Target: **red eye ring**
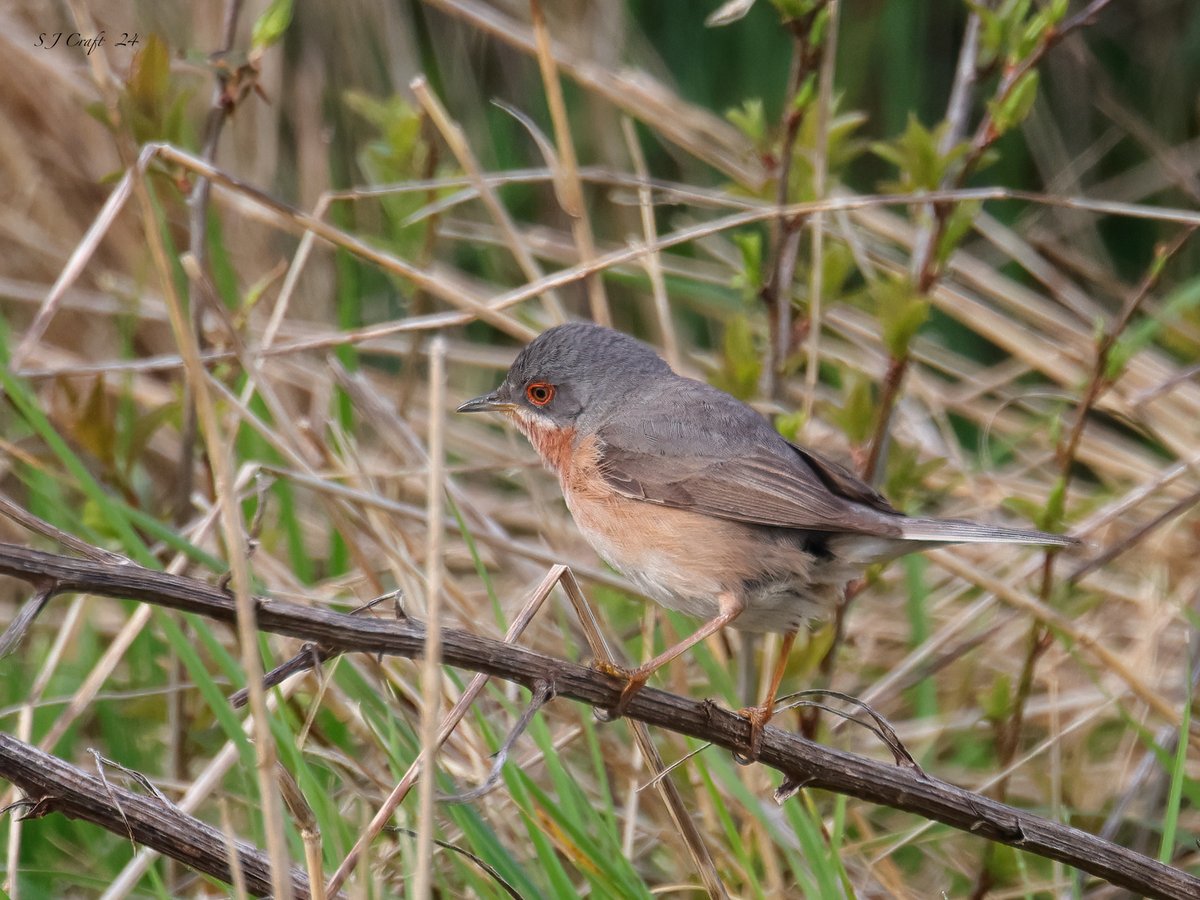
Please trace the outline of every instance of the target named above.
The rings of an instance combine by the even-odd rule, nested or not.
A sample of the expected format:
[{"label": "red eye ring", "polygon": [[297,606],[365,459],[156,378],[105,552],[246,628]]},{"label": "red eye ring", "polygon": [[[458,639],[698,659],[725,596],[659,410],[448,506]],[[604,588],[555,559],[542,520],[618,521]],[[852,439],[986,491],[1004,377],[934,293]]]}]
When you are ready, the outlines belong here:
[{"label": "red eye ring", "polygon": [[526,396],[533,405],[540,407],[546,406],[553,398],[555,394],[555,387],[550,384],[542,382],[535,382],[528,385],[526,389]]}]

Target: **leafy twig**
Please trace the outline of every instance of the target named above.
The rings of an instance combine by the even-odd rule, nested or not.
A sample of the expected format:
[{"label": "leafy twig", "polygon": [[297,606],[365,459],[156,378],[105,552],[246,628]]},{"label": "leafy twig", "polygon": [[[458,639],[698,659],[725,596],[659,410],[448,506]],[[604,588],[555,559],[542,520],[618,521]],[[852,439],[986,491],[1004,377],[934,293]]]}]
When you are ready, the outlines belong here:
[{"label": "leafy twig", "polygon": [[[1167,261],[1180,250],[1195,229],[1183,229],[1167,246],[1159,248],[1149,270],[1136,290],[1129,295],[1120,310],[1098,340],[1090,378],[1077,407],[1072,426],[1056,452],[1059,469],[1058,481],[1048,503],[1046,527],[1055,528],[1059,523],[1074,469],[1077,451],[1091,411],[1097,401],[1114,383],[1125,361],[1114,356],[1119,340],[1137,311],[1158,282]],[[1037,663],[1053,643],[1054,633],[1045,623],[1035,621],[1031,626],[1020,677],[1007,720],[998,726],[997,758],[1001,767],[1007,769],[1015,757],[1020,744],[1026,707],[1032,690]],[[1049,549],[1044,556],[1039,594],[1042,603],[1048,602],[1054,587],[1054,563],[1058,553]],[[990,847],[980,868],[972,896],[978,898],[984,897],[993,885],[991,858],[995,849]],[[993,794],[999,800],[1006,798],[1009,780],[1006,776],[996,783]]]},{"label": "leafy twig", "polygon": [[[787,93],[781,124],[781,138],[778,153],[775,198],[779,209],[786,207],[790,199],[791,175],[799,132],[811,105],[813,79],[819,70],[826,50],[825,29],[813,26],[828,15],[828,3],[820,2],[804,15],[786,22],[793,41]],[[761,296],[768,309],[769,333],[767,363],[763,370],[763,392],[772,397],[777,393],[779,376],[793,346],[792,309],[792,289],[804,217],[781,215],[771,222],[771,250],[763,264]]]}]

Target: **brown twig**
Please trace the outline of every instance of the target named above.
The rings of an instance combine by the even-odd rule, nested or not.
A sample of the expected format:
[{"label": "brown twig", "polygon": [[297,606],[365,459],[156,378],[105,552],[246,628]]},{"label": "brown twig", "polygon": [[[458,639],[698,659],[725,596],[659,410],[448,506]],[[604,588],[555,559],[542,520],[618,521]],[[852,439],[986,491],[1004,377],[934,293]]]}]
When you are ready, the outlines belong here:
[{"label": "brown twig", "polygon": [[[904,767],[888,765],[808,741],[770,726],[763,735],[760,762],[784,773],[789,782],[825,789],[922,815],[985,838],[1066,863],[1151,898],[1193,898],[1200,892],[1200,879],[1074,828],[1014,808]],[[52,580],[54,594],[79,591],[128,598],[195,613],[233,625],[238,619],[234,598],[204,582],[128,564],[121,566],[61,556],[9,544],[0,544],[0,572],[23,580]],[[539,682],[553,683],[558,695],[604,709],[617,703],[623,683],[600,671],[455,629],[444,629],[442,660],[448,664],[532,686]],[[425,627],[413,620],[387,621],[360,618],[275,600],[257,599],[257,621],[261,629],[349,652],[382,653],[412,658],[423,653]],[[646,687],[629,704],[627,715],[643,722],[711,742],[733,751],[745,749],[750,734],[745,718],[711,704]]]},{"label": "brown twig", "polygon": [[[792,349],[793,338],[792,317],[792,287],[800,245],[800,233],[805,218],[780,216],[771,222],[771,250],[763,264],[761,297],[767,307],[769,330],[767,362],[763,370],[763,391],[769,396],[776,396],[783,367]],[[777,206],[783,209],[789,202],[791,174],[799,133],[811,104],[799,106],[796,101],[806,80],[820,69],[825,48],[823,44],[811,44],[808,39],[813,20],[824,12],[824,3],[803,17],[787,24],[793,39],[792,55],[781,126],[782,136],[778,153],[775,196]]]},{"label": "brown twig", "polygon": [[[1050,50],[1070,34],[1092,23],[1111,0],[1094,0],[1089,6],[1057,28],[1049,30],[1033,50],[1015,66],[1004,72],[992,102],[992,108],[1000,108],[1024,76],[1036,67]],[[894,408],[910,359],[906,356],[891,358],[884,382],[863,473],[868,481],[876,479],[888,437]],[[942,275],[935,251],[944,233],[951,209],[950,204],[932,201],[928,206],[933,212],[933,226],[921,235],[913,262],[913,286],[918,295],[928,295]],[[944,180],[943,186],[962,187],[977,168],[984,155],[1000,136],[989,108],[985,113],[975,131],[969,148],[953,175]],[[968,65],[968,60],[960,59],[947,113],[951,133],[961,126],[967,94],[966,82],[974,77],[974,64]],[[978,46],[973,37],[978,27],[972,15],[964,39],[964,51]],[[953,145],[945,141],[939,149],[945,152]]]},{"label": "brown twig", "polygon": [[[175,498],[175,522],[180,524],[188,518],[194,475],[194,461],[198,431],[197,416],[189,385],[184,384],[184,422],[181,435]],[[203,176],[196,179],[188,198],[189,252],[200,272],[208,275],[208,212],[211,193],[211,180]],[[205,123],[199,158],[210,164],[214,162],[221,133],[225,122],[235,108],[227,93],[229,71],[217,65],[210,108]],[[212,57],[217,58],[231,51],[243,0],[228,0],[225,8],[221,39]],[[188,299],[193,332],[202,351],[206,348],[203,339],[202,316],[207,307],[200,284],[196,279],[191,279]]]},{"label": "brown twig", "polygon": [[[1109,370],[1112,351],[1140,306],[1144,303],[1159,280],[1167,261],[1182,248],[1194,229],[1183,229],[1169,244],[1158,250],[1148,272],[1136,290],[1131,293],[1097,343],[1091,374],[1067,436],[1060,444],[1056,453],[1059,469],[1060,502],[1064,504],[1076,461],[1077,452],[1091,412],[1097,401],[1114,384],[1115,376]],[[1020,746],[1026,708],[1032,691],[1037,663],[1054,642],[1054,633],[1044,622],[1034,622],[1030,629],[1027,649],[1010,714],[1004,722],[997,724],[997,761],[1001,768],[1009,769]],[[995,850],[990,846],[976,878],[972,898],[982,898],[991,889],[993,882],[991,859]],[[1058,554],[1049,549],[1044,556],[1039,597],[1044,604],[1049,601],[1054,585],[1054,564]],[[1002,801],[1007,795],[1009,778],[999,779],[993,790],[993,796]]]},{"label": "brown twig", "polygon": [[[1053,48],[1074,32],[1095,23],[1101,13],[1113,0],[1093,0],[1088,6],[1056,28],[1048,30],[1036,47],[1016,65],[1004,72],[994,99],[993,108],[999,108],[1027,73],[1033,70]],[[1000,135],[996,131],[994,119],[989,109],[985,114],[977,127],[969,150],[960,164],[959,173],[955,183],[961,186],[974,170],[982,157]]]},{"label": "brown twig", "polygon": [[444,686],[441,665],[441,646],[443,587],[445,579],[444,542],[445,495],[444,476],[445,395],[446,389],[445,338],[436,336],[430,348],[429,396],[428,474],[426,485],[426,516],[428,523],[426,539],[424,610],[429,624],[421,672],[420,736],[422,757],[425,761],[418,784],[418,809],[417,868],[414,878],[413,896],[422,900],[431,896],[433,872],[433,833],[435,825],[434,808],[437,775],[434,760],[439,746],[439,722]]},{"label": "brown twig", "polygon": [[1132,532],[1094,557],[1080,564],[1070,572],[1066,580],[1071,583],[1075,583],[1092,572],[1106,565],[1117,557],[1138,544],[1150,533],[1166,522],[1178,516],[1200,503],[1200,489],[1182,498],[1165,510],[1137,528]]},{"label": "brown twig", "polygon": [[[108,783],[105,779],[87,773],[50,754],[0,732],[0,776],[22,789],[32,807],[23,815],[26,820],[56,813],[93,823],[225,882],[231,882],[230,849],[234,851],[248,890],[261,897],[272,894],[271,866],[265,853],[240,840],[231,848],[225,835],[212,826],[185,813],[160,797],[148,797]],[[289,884],[296,897],[311,897],[308,879],[302,870],[294,866],[289,869]]]},{"label": "brown twig", "polygon": [[[817,95],[817,113],[815,145],[812,156],[813,174],[812,194],[816,199],[826,196],[829,171],[829,137],[834,101],[833,95],[837,55],[841,5],[837,0],[830,0],[827,8],[829,16],[819,68],[819,83]],[[806,351],[803,419],[806,423],[812,416],[818,381],[824,292],[825,262],[824,244],[826,229],[824,213],[815,213],[811,220],[807,326],[808,336]]]},{"label": "brown twig", "polygon": [[[204,301],[209,269],[208,238],[208,215],[212,181],[202,177],[195,180],[188,199],[188,252],[202,277],[189,279],[188,300],[192,332],[200,353],[207,349],[203,326],[204,311],[211,307]],[[182,423],[176,463],[177,474],[174,484],[174,524],[181,527],[190,516],[199,428],[198,414],[191,381],[183,379]],[[210,107],[205,123],[200,155],[206,162],[214,163],[224,123],[234,110],[234,104],[227,95],[229,73],[224,67],[214,66],[214,82]],[[180,780],[186,771],[185,713],[179,692],[170,692],[167,702],[169,775]],[[232,50],[243,0],[226,0],[221,36],[212,58],[218,59]],[[182,682],[182,663],[177,659],[172,661],[168,674],[173,685]],[[174,884],[176,873],[168,870],[167,884]]]},{"label": "brown twig", "polygon": [[[577,159],[557,67],[552,50],[550,33],[540,3],[536,0],[530,0],[531,17],[536,47],[536,55],[544,86],[555,135],[557,170],[555,182],[556,192],[560,205],[570,218],[572,231],[581,263],[595,258],[595,244],[579,177]],[[601,272],[585,280],[591,319],[598,324],[611,327],[612,319]]]},{"label": "brown twig", "polygon": [[[882,385],[874,424],[861,471],[865,480],[876,485],[882,477],[893,417],[910,361],[908,352],[890,357]],[[948,154],[964,128],[972,87],[976,79],[980,23],[975,13],[968,20],[945,119],[949,126],[938,147],[939,152]],[[952,208],[951,204],[936,201],[926,204],[933,221],[921,229],[915,242],[912,263],[912,286],[918,296],[928,296],[943,275],[936,250],[942,238]],[[1005,72],[993,102],[998,107],[1010,95],[1023,76],[1037,65],[1049,50],[1071,32],[1090,23],[1110,0],[1096,0],[1087,9],[1057,29],[1051,30],[1020,64]],[[961,187],[976,169],[984,154],[999,137],[989,109],[977,128],[968,151],[954,172],[943,179],[941,187]],[[1031,648],[1042,646],[1043,638],[1031,638]],[[832,656],[838,646],[835,640],[827,656]],[[844,605],[838,616],[844,616]]]},{"label": "brown twig", "polygon": [[[558,70],[588,91],[649,126],[663,139],[675,144],[751,189],[759,189],[765,181],[764,170],[745,137],[731,125],[707,109],[691,103],[635,72],[625,71],[614,72],[552,43],[551,50]],[[501,42],[532,56],[538,51],[531,28],[481,0],[426,0],[428,5],[461,20]]]},{"label": "brown twig", "polygon": [[[237,194],[258,210],[277,218],[281,226],[325,240],[442,299],[459,309],[403,318],[392,322],[281,342],[259,349],[262,357],[357,344],[398,334],[433,330],[483,319],[501,330],[527,338],[530,330],[507,314],[508,309],[553,289],[577,283],[590,275],[715,234],[782,217],[930,203],[1001,200],[1017,200],[1059,208],[1190,226],[1200,224],[1200,213],[1192,210],[1046,194],[1005,188],[978,188],[931,192],[918,199],[907,193],[827,198],[784,206],[743,204],[739,211],[670,232],[649,243],[622,247],[598,255],[593,262],[568,266],[521,286],[502,292],[484,303],[460,284],[376,247],[310,213],[303,212],[183,150],[166,143],[144,144],[134,170],[119,182],[40,307],[34,324],[43,329],[94,253],[103,236],[131,195],[134,176],[145,171],[158,158],[209,179]],[[126,363],[125,367],[147,371],[158,367],[176,368],[181,364],[177,355],[162,359]],[[202,361],[231,358],[227,351],[202,354]],[[14,351],[12,365],[20,373],[20,354]],[[93,368],[75,367],[75,373],[90,373]],[[101,370],[115,370],[111,363]]]},{"label": "brown twig", "polygon": [[161,284],[173,335],[182,357],[187,381],[191,389],[207,451],[220,513],[221,530],[232,575],[231,583],[237,602],[241,657],[249,683],[249,703],[253,718],[258,781],[268,848],[276,875],[272,893],[281,900],[291,897],[291,885],[281,876],[288,866],[288,854],[283,826],[282,806],[275,775],[275,748],[271,741],[265,696],[261,683],[261,662],[255,640],[254,606],[249,592],[250,574],[243,547],[244,529],[236,499],[234,471],[228,443],[222,436],[216,407],[200,357],[200,350],[174,285],[168,255],[146,178],[138,178],[134,185],[141,210],[149,247]]}]

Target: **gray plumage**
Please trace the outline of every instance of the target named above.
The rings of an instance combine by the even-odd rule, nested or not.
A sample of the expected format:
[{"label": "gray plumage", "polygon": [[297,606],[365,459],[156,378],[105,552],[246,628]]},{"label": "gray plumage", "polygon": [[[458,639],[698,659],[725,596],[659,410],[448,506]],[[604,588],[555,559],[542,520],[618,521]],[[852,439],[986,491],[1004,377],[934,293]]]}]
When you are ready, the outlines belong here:
[{"label": "gray plumage", "polygon": [[[704,383],[675,374],[649,346],[619,332],[586,323],[573,323],[549,329],[521,352],[495,397],[521,403],[526,385],[535,380],[561,384],[552,404],[539,411],[558,423],[598,437],[601,471],[608,485],[626,497],[739,522],[830,534],[832,546],[845,548],[847,556],[866,563],[915,550],[904,544],[1009,543],[1062,546],[1078,542],[1067,536],[967,521],[906,516],[845,467],[785,440],[760,413],[730,395]],[[684,408],[688,415],[672,416],[670,411]],[[852,536],[881,540],[847,541]]]}]

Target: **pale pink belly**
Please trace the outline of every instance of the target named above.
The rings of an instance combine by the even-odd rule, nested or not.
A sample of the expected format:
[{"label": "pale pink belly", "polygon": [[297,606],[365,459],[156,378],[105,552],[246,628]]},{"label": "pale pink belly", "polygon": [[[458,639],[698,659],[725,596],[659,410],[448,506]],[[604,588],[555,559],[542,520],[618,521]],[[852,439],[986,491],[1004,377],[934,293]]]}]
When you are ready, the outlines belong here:
[{"label": "pale pink belly", "polygon": [[807,620],[826,616],[839,595],[840,586],[825,578],[820,566],[814,566],[812,556],[795,544],[772,537],[767,529],[620,497],[599,500],[573,494],[570,490],[564,492],[576,523],[591,545],[604,560],[628,577],[638,590],[667,608],[709,620],[718,614],[718,597],[729,592],[742,598],[748,606],[731,627],[756,632],[793,631]]}]

